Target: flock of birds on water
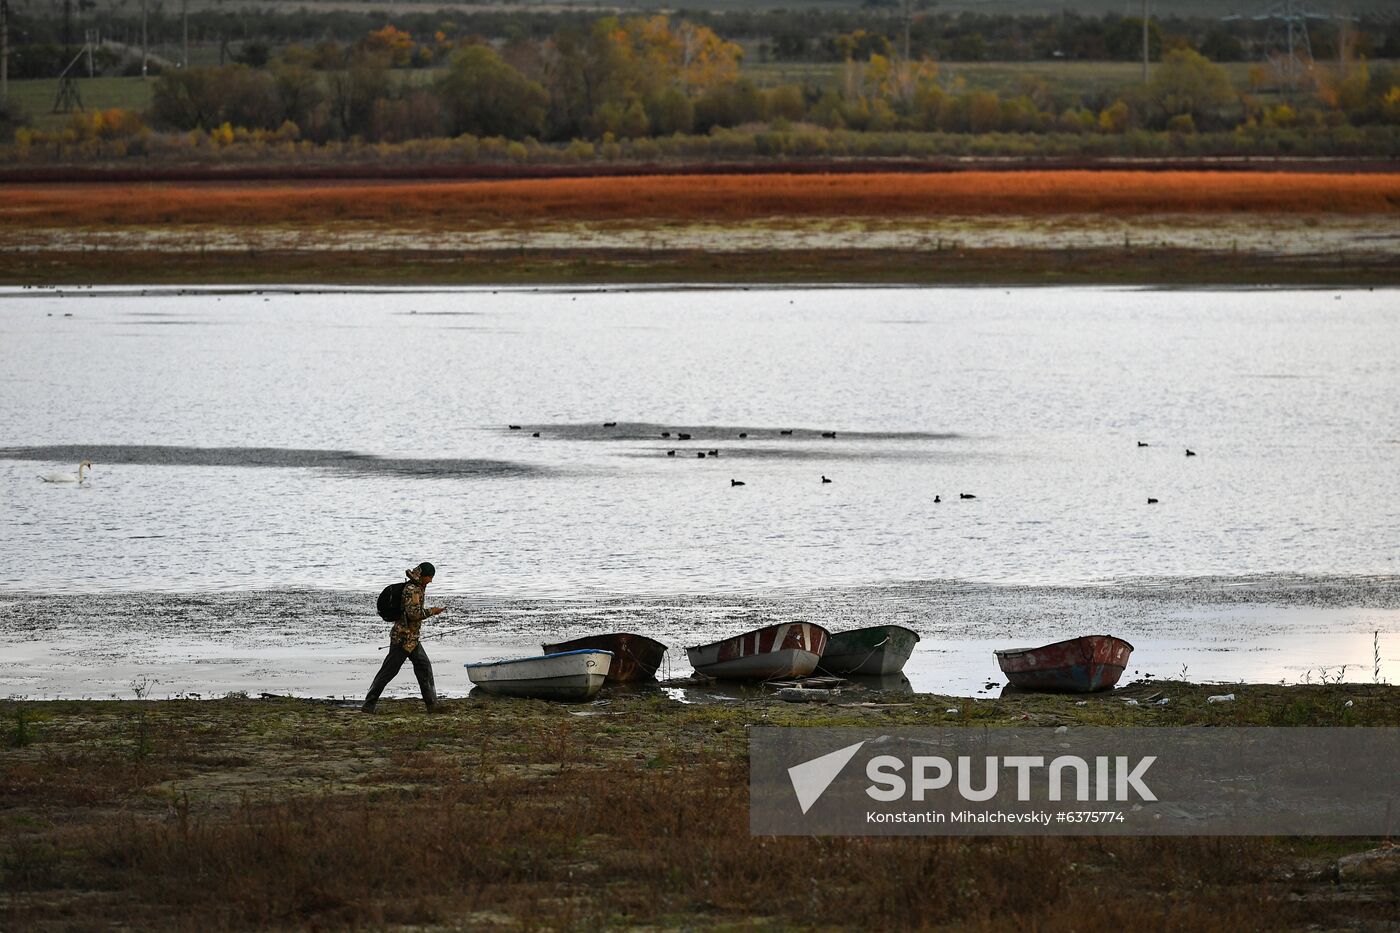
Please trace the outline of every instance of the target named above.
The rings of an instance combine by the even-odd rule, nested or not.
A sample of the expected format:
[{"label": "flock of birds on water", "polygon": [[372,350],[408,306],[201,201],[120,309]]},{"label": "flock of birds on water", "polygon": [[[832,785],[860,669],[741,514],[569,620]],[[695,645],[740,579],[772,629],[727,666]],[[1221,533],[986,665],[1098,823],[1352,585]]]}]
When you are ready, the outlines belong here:
[{"label": "flock of birds on water", "polygon": [[[90,460],[85,459],[78,466],[77,473],[61,473],[39,474],[38,478],[45,483],[86,485],[85,471],[90,471],[93,467]],[[697,458],[718,458],[719,449],[708,449],[696,452]],[[959,493],[959,500],[972,500],[978,497],[973,493]],[[676,440],[690,440],[693,436],[689,433],[676,432]],[[732,478],[730,482],[731,488],[746,486],[744,481]],[[825,439],[833,439],[837,436],[835,431],[821,432],[821,437]],[[820,476],[820,483],[826,485],[834,482],[824,474]],[[791,436],[794,432],[790,429],[779,430],[780,436]],[[1147,505],[1159,504],[1159,498],[1147,497]],[[1186,448],[1185,453],[1186,457],[1194,457],[1198,455],[1192,449]],[[672,437],[672,432],[664,431],[659,434],[661,438],[668,439]],[[513,431],[523,430],[521,425],[511,424],[507,427]],[[668,457],[676,457],[677,449],[670,449],[665,452]],[[604,422],[603,427],[612,428],[617,426],[617,422]],[[1137,448],[1145,448],[1150,446],[1147,442],[1137,441]],[[747,432],[738,432],[738,438],[745,439],[749,436]],[[940,495],[935,495],[933,503],[942,503]],[[535,430],[531,436],[537,438],[541,437],[541,432]]]},{"label": "flock of birds on water", "polygon": [[[695,452],[698,459],[715,458],[719,456],[719,449],[707,449]],[[692,433],[675,432],[675,439],[685,441],[692,440]],[[731,488],[745,486],[747,482],[731,477],[730,482]],[[820,433],[823,439],[835,439],[838,434],[834,431],[825,431]],[[959,500],[972,500],[978,497],[973,493],[959,493]],[[674,434],[670,431],[662,431],[658,436],[663,439],[671,439]],[[524,426],[517,424],[508,424],[508,429],[512,431],[522,431]],[[794,433],[792,429],[780,429],[778,433],[782,436],[790,436]],[[602,422],[604,428],[617,428],[617,421]],[[820,478],[820,484],[830,484],[834,481],[823,474]],[[1196,452],[1188,447],[1185,451],[1185,456],[1189,458],[1197,456]],[[1159,504],[1159,499],[1155,497],[1147,497],[1147,505]],[[1135,445],[1139,448],[1147,448],[1151,444],[1138,440]],[[677,454],[677,449],[666,450],[666,456],[674,458]],[[737,437],[746,440],[750,435],[746,432],[738,432]],[[530,437],[541,438],[541,431],[533,431]],[[933,503],[942,503],[941,496],[936,494]]]}]

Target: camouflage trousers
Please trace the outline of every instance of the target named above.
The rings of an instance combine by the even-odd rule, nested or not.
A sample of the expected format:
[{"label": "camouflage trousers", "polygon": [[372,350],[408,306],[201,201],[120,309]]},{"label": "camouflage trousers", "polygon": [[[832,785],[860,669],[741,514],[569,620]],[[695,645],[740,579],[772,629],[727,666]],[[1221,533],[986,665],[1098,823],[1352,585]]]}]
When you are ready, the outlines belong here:
[{"label": "camouflage trousers", "polygon": [[406,652],[402,647],[395,645],[391,646],[363,704],[363,709],[367,712],[373,711],[383,690],[398,674],[405,660],[411,661],[426,706],[431,710],[436,701],[434,680],[431,662],[420,643],[410,652]]}]

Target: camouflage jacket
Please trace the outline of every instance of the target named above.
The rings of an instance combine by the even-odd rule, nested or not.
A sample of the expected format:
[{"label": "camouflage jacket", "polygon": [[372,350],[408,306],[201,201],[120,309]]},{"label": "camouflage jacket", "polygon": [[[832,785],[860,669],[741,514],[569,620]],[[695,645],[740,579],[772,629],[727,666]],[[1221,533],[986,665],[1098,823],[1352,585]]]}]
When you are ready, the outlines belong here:
[{"label": "camouflage jacket", "polygon": [[410,571],[403,592],[403,615],[392,628],[390,638],[391,645],[401,648],[411,654],[419,644],[421,623],[428,615],[424,605],[425,589],[414,572]]}]

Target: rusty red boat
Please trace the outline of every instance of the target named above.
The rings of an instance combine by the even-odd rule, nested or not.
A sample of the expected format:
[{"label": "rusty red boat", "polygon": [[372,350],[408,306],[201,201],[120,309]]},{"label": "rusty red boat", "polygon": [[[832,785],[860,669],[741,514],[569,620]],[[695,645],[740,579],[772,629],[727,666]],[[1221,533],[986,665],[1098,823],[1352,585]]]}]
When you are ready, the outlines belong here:
[{"label": "rusty red boat", "polygon": [[1028,690],[1078,692],[1095,692],[1112,688],[1121,677],[1133,648],[1129,642],[1111,635],[1087,635],[1034,648],[1003,649],[995,651],[1001,669],[1013,686]]},{"label": "rusty red boat", "polygon": [[657,640],[632,632],[609,632],[604,635],[586,635],[581,638],[555,644],[541,644],[546,654],[560,654],[566,651],[578,651],[587,649],[613,652],[612,667],[608,667],[608,684],[633,684],[638,681],[649,681],[657,675],[657,670],[666,654],[666,646]]},{"label": "rusty red boat", "polygon": [[607,684],[645,681],[653,679],[664,658],[667,648],[664,644],[640,634],[623,632],[586,636],[559,643],[541,645],[545,654],[550,655],[585,649],[612,651],[613,658],[606,680]]},{"label": "rusty red boat", "polygon": [[782,623],[757,629],[713,643],[687,648],[689,660],[697,673],[723,679],[762,680],[784,677],[805,677],[814,671],[826,647],[829,636],[827,629],[812,623]]}]

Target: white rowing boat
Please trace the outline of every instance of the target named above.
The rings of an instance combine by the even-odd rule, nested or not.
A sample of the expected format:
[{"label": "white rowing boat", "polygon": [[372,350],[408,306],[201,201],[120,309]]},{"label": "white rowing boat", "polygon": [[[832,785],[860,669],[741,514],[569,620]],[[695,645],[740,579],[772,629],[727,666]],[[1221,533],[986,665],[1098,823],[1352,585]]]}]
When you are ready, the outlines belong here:
[{"label": "white rowing boat", "polygon": [[613,652],[594,649],[583,649],[555,654],[464,665],[471,681],[486,692],[509,696],[554,700],[579,701],[591,699],[600,691],[610,668]]}]

